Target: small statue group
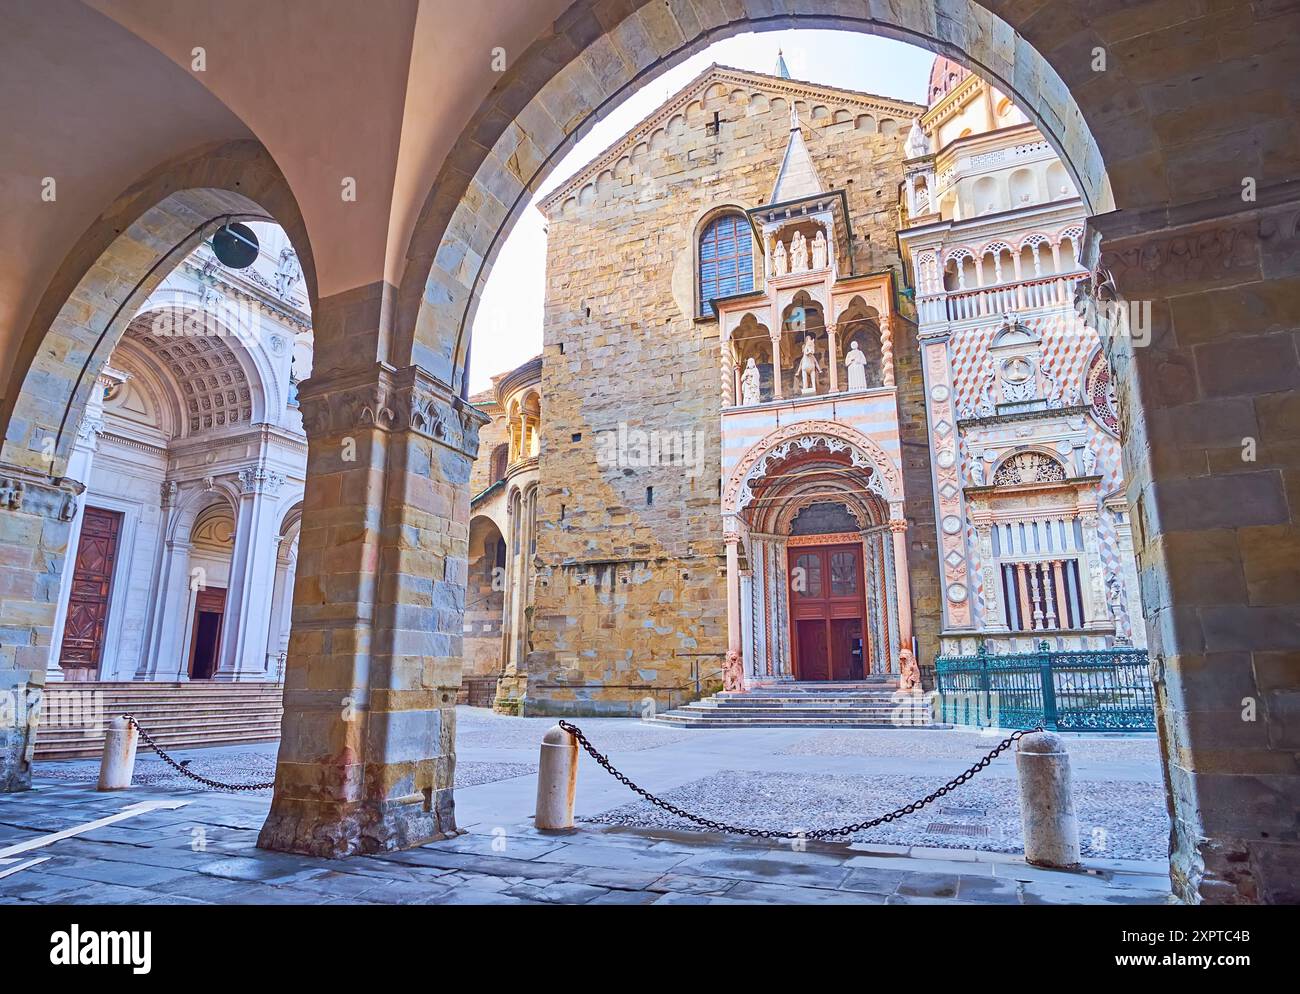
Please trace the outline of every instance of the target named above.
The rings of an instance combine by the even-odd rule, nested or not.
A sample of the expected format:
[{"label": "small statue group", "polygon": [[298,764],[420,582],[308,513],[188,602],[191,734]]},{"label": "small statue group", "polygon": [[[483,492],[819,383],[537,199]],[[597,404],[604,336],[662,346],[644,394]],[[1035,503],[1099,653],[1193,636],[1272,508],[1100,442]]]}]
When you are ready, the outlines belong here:
[{"label": "small statue group", "polygon": [[791,271],[796,274],[808,271],[808,247],[807,242],[802,232],[796,231],[791,241]]},{"label": "small statue group", "polygon": [[[784,242],[778,240],[773,250],[773,275],[780,277],[792,273],[801,273],[809,271],[809,242],[801,232],[796,231],[791,239],[788,254]],[[824,232],[819,229],[811,243],[811,269],[816,270],[824,268],[828,265],[828,243]]]}]

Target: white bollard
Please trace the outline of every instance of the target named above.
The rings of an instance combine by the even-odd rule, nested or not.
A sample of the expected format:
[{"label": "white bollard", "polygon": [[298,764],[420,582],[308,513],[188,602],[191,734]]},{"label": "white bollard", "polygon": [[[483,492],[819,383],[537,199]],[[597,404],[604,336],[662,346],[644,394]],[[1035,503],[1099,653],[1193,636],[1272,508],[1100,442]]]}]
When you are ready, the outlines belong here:
[{"label": "white bollard", "polygon": [[535,822],[535,828],[546,830],[561,830],[574,828],[574,810],[578,761],[578,748],[576,739],[557,724],[548,729],[543,738],[540,754]]},{"label": "white bollard", "polygon": [[1077,867],[1081,858],[1078,825],[1072,797],[1072,776],[1068,754],[1062,737],[1052,732],[1028,733],[1019,740],[1016,758],[1026,863],[1049,867]]},{"label": "white bollard", "polygon": [[129,788],[132,782],[138,737],[136,727],[121,716],[111,720],[107,729],[97,790],[102,791],[120,790]]}]

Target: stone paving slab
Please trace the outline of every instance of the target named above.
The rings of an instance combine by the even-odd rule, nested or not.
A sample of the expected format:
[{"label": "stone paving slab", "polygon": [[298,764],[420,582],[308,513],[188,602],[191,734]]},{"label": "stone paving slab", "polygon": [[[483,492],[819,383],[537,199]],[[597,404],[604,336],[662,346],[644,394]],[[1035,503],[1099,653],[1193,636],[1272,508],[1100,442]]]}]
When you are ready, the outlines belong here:
[{"label": "stone paving slab", "polygon": [[569,832],[540,832],[526,819],[500,826],[477,825],[457,837],[410,850],[335,861],[259,850],[255,841],[270,798],[147,787],[111,794],[38,779],[35,791],[0,796],[0,838],[10,844],[86,824],[147,801],[186,802],[183,808],[150,810],[24,854],[49,859],[0,879],[0,904],[160,904],[772,904],[968,903],[972,904],[1165,903],[1170,899],[1164,863],[1109,860],[1092,865],[1086,873],[1032,868],[1013,855],[902,846],[811,842],[798,848],[769,841],[664,828],[584,825]]}]

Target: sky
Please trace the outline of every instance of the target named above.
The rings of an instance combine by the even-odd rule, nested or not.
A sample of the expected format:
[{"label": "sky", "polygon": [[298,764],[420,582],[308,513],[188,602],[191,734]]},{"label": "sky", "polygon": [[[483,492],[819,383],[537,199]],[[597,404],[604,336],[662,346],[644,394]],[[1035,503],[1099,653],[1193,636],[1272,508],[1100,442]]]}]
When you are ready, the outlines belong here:
[{"label": "sky", "polygon": [[621,103],[569,152],[547,179],[506,240],[486,284],[472,330],[470,393],[489,388],[491,376],[515,367],[541,352],[546,250],[545,224],[535,203],[611,145],[712,63],[772,74],[780,49],[793,78],[923,103],[934,54],[904,43],[853,32],[795,30],[739,35],[717,43],[671,69]]}]

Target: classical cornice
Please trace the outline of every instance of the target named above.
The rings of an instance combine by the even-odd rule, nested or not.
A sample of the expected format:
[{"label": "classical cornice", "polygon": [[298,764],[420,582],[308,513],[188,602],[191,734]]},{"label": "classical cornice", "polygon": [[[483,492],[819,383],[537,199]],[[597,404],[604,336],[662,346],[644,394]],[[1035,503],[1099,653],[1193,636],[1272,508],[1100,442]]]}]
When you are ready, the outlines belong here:
[{"label": "classical cornice", "polygon": [[925,112],[924,105],[863,92],[810,82],[794,80],[715,64],[709,66],[664,103],[539,202],[538,207],[547,217],[555,204],[614,164],[636,143],[647,138],[675,115],[680,113],[708,87],[718,82],[761,88],[779,96],[790,98],[811,98],[851,105],[865,111],[874,111],[910,121]]}]

